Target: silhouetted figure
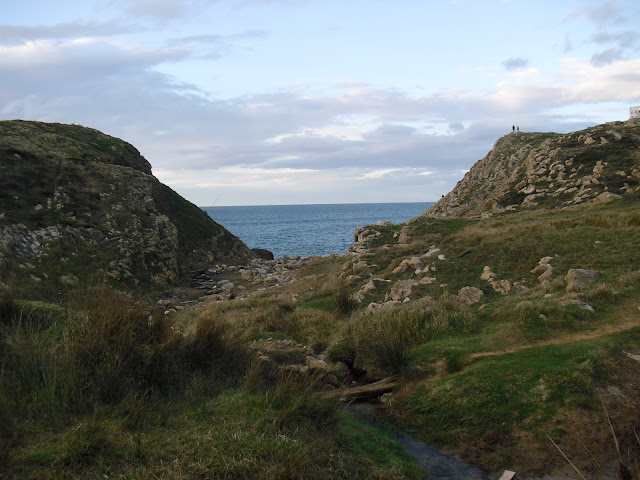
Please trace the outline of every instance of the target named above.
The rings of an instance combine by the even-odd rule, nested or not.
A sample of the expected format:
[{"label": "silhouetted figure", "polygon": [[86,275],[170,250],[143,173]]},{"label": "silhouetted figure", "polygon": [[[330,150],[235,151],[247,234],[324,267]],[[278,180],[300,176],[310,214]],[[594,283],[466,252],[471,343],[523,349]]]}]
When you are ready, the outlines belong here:
[{"label": "silhouetted figure", "polygon": [[519,126],[516,127],[516,132],[519,133]]},{"label": "silhouetted figure", "polygon": [[515,134],[515,130],[516,130],[514,125],[513,127],[512,125],[512,130]]}]

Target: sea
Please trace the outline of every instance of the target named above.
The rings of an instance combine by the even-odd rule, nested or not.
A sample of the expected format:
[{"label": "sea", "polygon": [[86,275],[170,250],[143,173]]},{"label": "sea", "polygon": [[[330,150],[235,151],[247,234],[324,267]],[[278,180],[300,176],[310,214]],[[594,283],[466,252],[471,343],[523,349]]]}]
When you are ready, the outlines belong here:
[{"label": "sea", "polygon": [[353,243],[354,232],[357,227],[375,224],[379,221],[389,221],[395,224],[403,223],[422,214],[434,202],[420,202],[418,203],[381,203],[248,206],[224,206],[202,207],[212,219],[238,237],[251,248],[263,248],[272,252],[276,258],[297,255],[304,257],[315,256],[327,256],[333,254],[344,254]]}]

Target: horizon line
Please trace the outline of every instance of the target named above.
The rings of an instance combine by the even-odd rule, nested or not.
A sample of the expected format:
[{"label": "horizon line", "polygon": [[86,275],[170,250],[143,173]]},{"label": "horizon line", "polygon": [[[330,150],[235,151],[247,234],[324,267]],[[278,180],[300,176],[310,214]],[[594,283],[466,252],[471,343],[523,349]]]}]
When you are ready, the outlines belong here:
[{"label": "horizon line", "polygon": [[222,205],[200,206],[197,208],[213,208],[236,207],[259,207],[294,206],[325,206],[348,205],[372,205],[405,204],[435,204],[435,201],[413,201],[409,202],[348,202],[326,203],[312,203],[290,204],[255,204],[233,205]]}]

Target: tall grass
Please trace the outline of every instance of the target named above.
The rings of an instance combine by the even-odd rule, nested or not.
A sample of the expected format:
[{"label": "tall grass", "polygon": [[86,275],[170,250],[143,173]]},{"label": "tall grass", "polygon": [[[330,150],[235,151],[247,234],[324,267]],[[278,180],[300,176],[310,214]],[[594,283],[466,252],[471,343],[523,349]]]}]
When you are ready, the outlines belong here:
[{"label": "tall grass", "polygon": [[[355,366],[362,368],[374,376],[384,376],[402,373],[411,361],[412,347],[444,333],[466,333],[475,330],[476,318],[468,308],[455,300],[455,297],[445,295],[428,307],[412,306],[394,309],[384,309],[367,316],[357,317],[357,323],[349,334],[353,338],[337,344],[342,346],[342,356],[346,355],[346,346],[351,343]],[[336,348],[335,353],[340,349]]]},{"label": "tall grass", "polygon": [[174,331],[164,316],[130,300],[109,288],[98,288],[75,300],[69,313],[54,322],[42,322],[43,314],[11,306],[5,297],[0,326],[0,434],[6,445],[19,433],[20,425],[28,421],[47,429],[62,430],[78,415],[90,414],[106,405],[131,411],[133,424],[147,403],[143,398],[180,395],[197,379],[202,379],[210,390],[242,380],[249,366],[249,353],[227,324],[214,317],[200,317],[194,333],[186,337]]}]

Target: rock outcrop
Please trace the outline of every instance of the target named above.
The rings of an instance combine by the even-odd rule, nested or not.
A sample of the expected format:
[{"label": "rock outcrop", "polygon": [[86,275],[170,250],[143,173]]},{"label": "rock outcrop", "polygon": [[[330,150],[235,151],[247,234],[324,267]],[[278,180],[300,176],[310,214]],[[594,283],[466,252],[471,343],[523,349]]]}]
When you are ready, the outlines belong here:
[{"label": "rock outcrop", "polygon": [[558,208],[591,202],[610,202],[625,197],[640,197],[640,121],[633,120],[609,123],[567,134],[547,133],[527,133],[509,134],[499,139],[489,153],[475,164],[454,189],[426,211],[425,215],[442,216],[486,216],[505,211],[539,208]]},{"label": "rock outcrop", "polygon": [[226,261],[245,261],[253,256],[247,246],[195,206],[152,176],[151,166],[132,145],[94,130],[80,126],[21,121],[1,121],[0,126],[0,252],[4,260],[0,276],[51,285],[51,290],[64,288],[93,278],[135,285],[172,285],[187,277],[190,271],[222,259]]}]

